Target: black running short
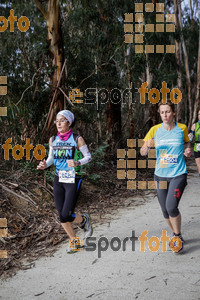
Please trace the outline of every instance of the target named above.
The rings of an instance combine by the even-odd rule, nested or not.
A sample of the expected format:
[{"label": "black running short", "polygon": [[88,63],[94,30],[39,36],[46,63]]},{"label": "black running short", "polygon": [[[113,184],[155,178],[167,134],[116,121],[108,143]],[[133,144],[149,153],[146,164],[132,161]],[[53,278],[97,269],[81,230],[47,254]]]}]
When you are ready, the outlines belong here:
[{"label": "black running short", "polygon": [[[178,205],[184,190],[187,184],[187,174],[182,174],[182,175],[171,178],[159,177],[156,175],[154,175],[154,179],[157,183],[157,191],[158,199],[164,216],[167,220],[169,217],[177,217],[179,214]],[[167,189],[160,189],[159,186],[159,181],[167,181]]]},{"label": "black running short", "polygon": [[194,153],[194,157],[196,158],[200,158],[200,151],[196,152],[195,150]]},{"label": "black running short", "polygon": [[75,183],[63,183],[59,182],[59,176],[55,175],[53,187],[54,187],[54,199],[61,223],[70,222],[72,222],[75,218],[74,210],[76,205],[77,201],[80,191],[82,181],[82,177],[76,177],[75,179]]}]

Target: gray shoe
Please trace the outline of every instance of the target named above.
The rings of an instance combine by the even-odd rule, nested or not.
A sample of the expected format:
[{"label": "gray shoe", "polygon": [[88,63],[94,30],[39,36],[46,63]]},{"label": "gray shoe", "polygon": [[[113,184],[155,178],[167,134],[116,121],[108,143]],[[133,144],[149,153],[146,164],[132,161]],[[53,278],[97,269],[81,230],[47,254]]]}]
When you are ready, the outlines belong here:
[{"label": "gray shoe", "polygon": [[81,244],[83,243],[80,243],[80,239],[73,239],[75,240],[70,241],[72,240],[69,241],[69,246],[66,250],[67,254],[72,254],[77,252],[78,251],[83,251],[83,247],[85,247]]},{"label": "gray shoe", "polygon": [[85,232],[84,236],[84,240],[85,239],[89,237],[92,236],[93,233],[93,229],[91,223],[91,219],[89,215],[87,214],[83,214],[83,217],[84,215],[86,222],[85,220],[85,224],[81,227],[84,231]]},{"label": "gray shoe", "polygon": [[73,254],[77,252],[78,250],[79,249],[74,249],[74,250],[70,247],[69,246],[66,250],[67,254]]}]

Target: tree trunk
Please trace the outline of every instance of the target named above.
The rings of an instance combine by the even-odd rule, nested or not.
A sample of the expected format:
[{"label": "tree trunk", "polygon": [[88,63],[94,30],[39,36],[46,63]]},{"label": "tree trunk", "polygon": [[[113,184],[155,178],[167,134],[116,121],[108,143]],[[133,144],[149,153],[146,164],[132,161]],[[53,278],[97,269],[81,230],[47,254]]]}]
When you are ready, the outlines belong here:
[{"label": "tree trunk", "polygon": [[[113,155],[116,151],[116,145],[120,144],[119,140],[121,136],[121,102],[117,103],[116,104],[112,102],[111,95],[111,90],[118,87],[114,86],[113,87],[114,77],[117,81],[117,75],[116,63],[113,59],[109,58],[109,64],[104,64],[105,66],[106,67],[102,68],[102,73],[106,79],[105,83],[106,81],[107,86],[104,86],[106,87],[109,94],[108,99],[106,111],[106,117],[107,115],[106,123],[107,127],[106,134],[106,143],[109,144],[110,148],[110,153],[108,147],[107,155],[109,155],[113,157]],[[107,22],[107,16],[102,13],[102,9],[100,8],[98,9],[101,22],[100,31],[102,30],[107,36],[108,42],[112,38],[105,28],[103,26],[103,22]],[[101,60],[105,60],[106,55],[107,56],[106,52],[103,51],[101,54]]]},{"label": "tree trunk", "polygon": [[[46,11],[43,6],[39,0],[34,0],[38,8],[42,13],[47,25],[48,32],[47,41],[49,45],[49,55],[51,59],[53,70],[52,75],[51,73],[50,79],[52,87],[50,99],[51,97],[51,100],[54,93],[60,77],[61,77],[60,83],[61,88],[64,84],[64,72],[61,76],[61,72],[64,61],[64,52],[62,34],[60,22],[60,9],[59,0],[48,0],[48,10]],[[64,98],[63,94],[59,91],[57,91],[54,103],[51,111],[49,117],[47,125],[47,136],[51,136],[54,125],[53,127],[53,122],[58,111],[64,109]]]},{"label": "tree trunk", "polygon": [[[98,110],[97,115],[97,136],[96,134],[97,145],[99,146],[101,142],[102,136],[102,132],[101,125],[100,114]],[[97,77],[98,72],[97,61],[96,57],[94,54],[95,68],[95,73]],[[96,103],[100,103],[98,101],[98,85],[96,80]]]},{"label": "tree trunk", "polygon": [[108,99],[107,110],[107,133],[106,131],[107,140],[106,138],[107,143],[111,145],[112,153],[114,149],[115,151],[115,144],[120,141],[119,140],[121,136],[121,103],[116,104],[112,103],[110,99]]},{"label": "tree trunk", "polygon": [[[133,113],[134,115],[133,106],[133,98],[132,100],[133,95],[131,96],[129,92],[129,123],[129,127],[130,131],[129,138],[132,139],[134,138],[134,126]],[[125,57],[125,64],[127,69],[127,73],[128,85],[130,91],[132,91],[132,86],[130,70],[129,65],[129,61],[128,61],[130,53],[130,46],[128,45],[126,50]]]},{"label": "tree trunk", "polygon": [[[134,123],[133,116],[134,112],[133,108],[132,97],[128,98],[130,99],[129,104],[130,120],[130,139],[133,139],[134,137]],[[130,89],[132,89],[132,86],[130,86]]]},{"label": "tree trunk", "polygon": [[190,4],[191,18],[191,26],[193,26],[193,20],[194,22],[193,17],[193,13],[192,0],[190,0]]},{"label": "tree trunk", "polygon": [[[177,83],[178,89],[182,92],[183,92],[182,85],[182,81],[181,64],[181,47],[180,40],[176,38],[175,41],[176,56],[177,70]],[[176,32],[180,32],[179,19],[178,14],[178,6],[177,1],[179,0],[174,0],[175,21]],[[180,122],[182,118],[182,114],[184,106],[183,98],[182,100],[177,106],[177,113],[176,118],[177,122]]]},{"label": "tree trunk", "polygon": [[101,125],[100,114],[101,113],[97,112],[97,145],[99,146],[101,142],[102,138],[102,132]]},{"label": "tree trunk", "polygon": [[[150,124],[151,127],[155,125],[159,122],[159,115],[157,111],[158,107],[158,105],[157,104],[153,104],[148,101],[147,101],[145,105],[144,119],[146,120],[150,119],[151,120],[149,124]],[[150,54],[146,53],[146,80],[148,83],[148,87],[147,85],[148,91],[148,92],[152,89],[153,77],[153,75],[150,70],[149,55]]]},{"label": "tree trunk", "polygon": [[192,125],[195,121],[197,116],[198,109],[200,108],[200,24],[199,26],[199,41],[198,52],[198,56],[197,73],[197,86],[196,99],[194,107],[193,117],[192,120]]},{"label": "tree trunk", "polygon": [[188,126],[189,128],[191,127],[192,117],[192,106],[191,89],[191,83],[190,78],[189,65],[187,52],[186,47],[182,30],[182,19],[181,8],[181,4],[178,0],[179,21],[181,32],[181,42],[183,50],[185,66],[185,69],[187,81],[188,98],[189,108],[189,122]]}]

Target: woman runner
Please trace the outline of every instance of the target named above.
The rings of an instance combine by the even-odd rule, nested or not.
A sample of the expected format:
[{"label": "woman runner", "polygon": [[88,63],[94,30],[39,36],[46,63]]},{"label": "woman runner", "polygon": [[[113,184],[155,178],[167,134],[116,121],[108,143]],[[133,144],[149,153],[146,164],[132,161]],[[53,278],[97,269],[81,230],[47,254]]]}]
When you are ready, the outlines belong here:
[{"label": "woman runner", "polygon": [[[178,236],[181,240],[182,244],[178,252],[182,251],[184,241],[181,234],[181,215],[178,208],[179,202],[185,187],[187,184],[187,173],[184,155],[187,157],[191,157],[191,151],[187,129],[186,125],[174,121],[175,113],[175,106],[171,101],[167,101],[167,103],[165,104],[160,103],[159,108],[159,112],[163,123],[153,126],[144,138],[144,142],[145,142],[140,151],[141,155],[147,155],[149,149],[152,147],[155,141],[156,157],[156,165],[154,179],[157,183],[157,192],[158,198],[164,217],[174,236]],[[167,183],[167,188],[165,189],[159,188],[159,181],[163,181]],[[184,143],[186,148],[184,149]]]},{"label": "woman runner", "polygon": [[[61,224],[65,231],[69,236],[71,241],[70,241],[73,246],[67,249],[67,253],[73,253],[79,250],[79,241],[75,238],[75,234],[71,223],[78,223],[80,228],[85,231],[85,238],[86,238],[92,235],[92,228],[89,215],[85,214],[81,215],[74,212],[82,181],[81,176],[77,175],[74,168],[75,167],[88,163],[91,159],[91,155],[82,137],[73,133],[70,127],[74,120],[74,114],[67,110],[62,110],[57,114],[55,122],[58,132],[56,137],[51,137],[49,141],[49,154],[46,161],[41,161],[37,167],[37,169],[44,170],[54,163],[56,167],[55,177],[53,186],[54,188],[54,199],[56,207],[58,211],[59,217]],[[74,161],[74,156],[77,148],[83,154],[83,158],[77,161]]]},{"label": "woman runner", "polygon": [[190,139],[191,142],[193,138],[193,136],[195,137],[194,152],[195,159],[197,166],[199,174],[200,177],[200,109],[198,112],[198,122],[194,123],[191,128],[191,131],[189,135]]}]

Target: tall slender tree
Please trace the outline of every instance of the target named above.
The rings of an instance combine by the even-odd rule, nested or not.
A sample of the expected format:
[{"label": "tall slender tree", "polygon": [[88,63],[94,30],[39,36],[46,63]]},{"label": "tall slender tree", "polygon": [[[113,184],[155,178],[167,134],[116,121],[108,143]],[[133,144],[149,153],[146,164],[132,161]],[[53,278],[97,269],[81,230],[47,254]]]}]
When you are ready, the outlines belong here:
[{"label": "tall slender tree", "polygon": [[50,79],[52,87],[50,98],[55,99],[50,112],[48,121],[47,126],[47,135],[51,135],[52,131],[53,123],[56,113],[64,107],[64,96],[60,91],[56,91],[56,94],[54,98],[53,97],[55,90],[59,84],[61,88],[64,84],[64,73],[65,72],[61,73],[63,67],[64,61],[64,51],[62,34],[60,16],[60,5],[59,0],[48,0],[44,2],[48,2],[48,6],[47,11],[41,1],[37,0],[33,0],[42,14],[46,22],[47,26],[47,39],[49,50],[49,56],[51,60],[53,70],[51,74]]},{"label": "tall slender tree", "polygon": [[[177,65],[177,85],[179,90],[183,91],[182,86],[182,81],[181,62],[181,50],[180,35],[179,37],[177,33],[175,40],[176,61]],[[175,18],[175,22],[176,32],[179,33],[180,33],[179,16],[178,4],[178,0],[174,0],[174,6]],[[177,121],[179,122],[182,118],[182,113],[184,106],[184,102],[182,101],[178,104],[177,111]]]},{"label": "tall slender tree", "polygon": [[181,33],[181,43],[183,51],[184,59],[184,63],[186,75],[187,83],[187,89],[189,108],[189,120],[188,125],[189,129],[191,127],[192,119],[192,105],[191,88],[190,71],[189,67],[189,63],[187,51],[185,42],[183,34],[183,30],[182,19],[181,4],[179,0],[178,2],[178,8],[179,18],[179,22]]},{"label": "tall slender tree", "polygon": [[199,26],[199,41],[198,52],[198,56],[197,73],[197,78],[196,95],[196,99],[194,107],[193,117],[192,119],[192,123],[194,123],[197,116],[197,111],[200,107],[200,23]]}]

